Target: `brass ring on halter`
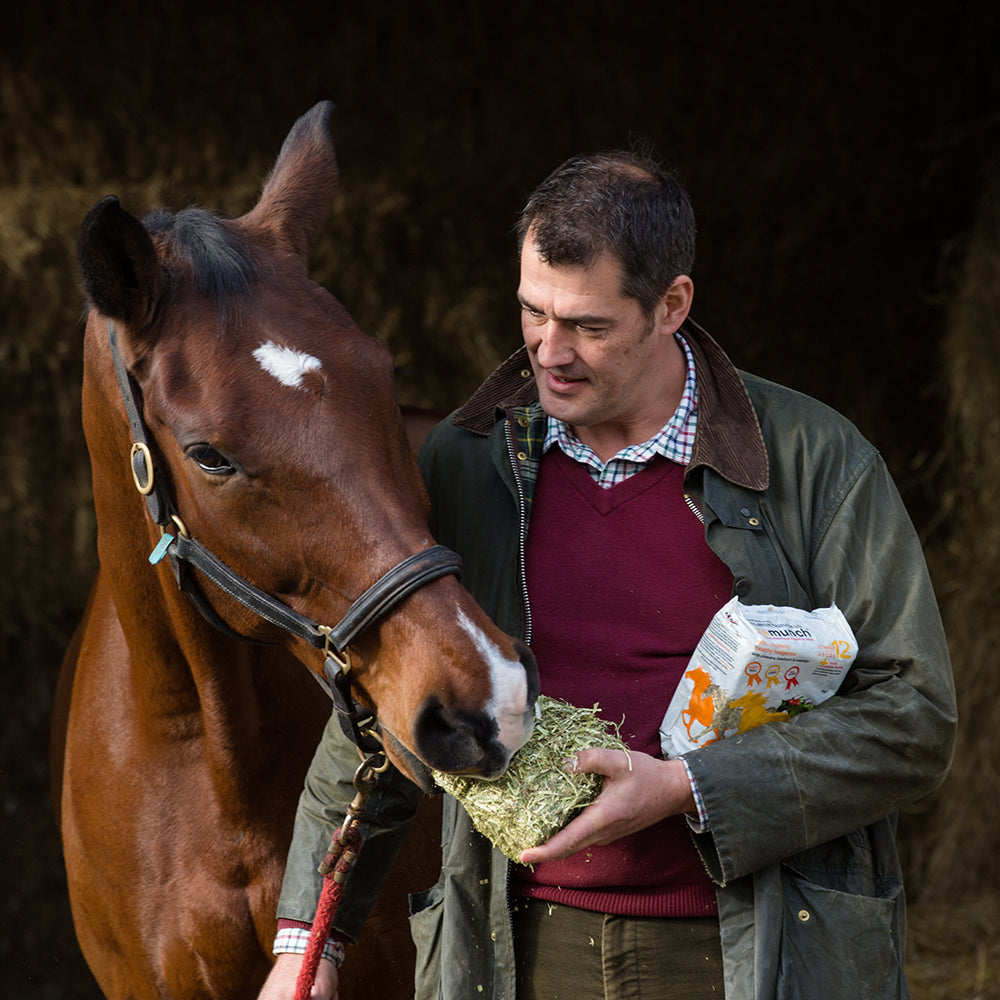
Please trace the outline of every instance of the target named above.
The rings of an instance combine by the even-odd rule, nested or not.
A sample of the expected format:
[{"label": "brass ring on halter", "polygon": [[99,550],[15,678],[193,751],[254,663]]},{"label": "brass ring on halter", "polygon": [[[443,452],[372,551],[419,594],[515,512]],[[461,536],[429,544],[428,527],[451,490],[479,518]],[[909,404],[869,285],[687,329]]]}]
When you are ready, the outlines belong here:
[{"label": "brass ring on halter", "polygon": [[190,535],[186,526],[179,516],[175,514],[171,514],[171,519],[175,525],[180,535],[185,538],[190,538]]},{"label": "brass ring on halter", "polygon": [[[129,461],[133,479],[136,489],[141,495],[146,496],[150,494],[154,487],[154,468],[151,453],[145,442],[139,441],[132,444]],[[145,469],[146,483],[141,483],[135,460],[138,455],[141,455]]]},{"label": "brass ring on halter", "polygon": [[[356,792],[360,795],[364,795],[375,786],[378,775],[383,773],[388,769],[389,761],[384,749],[365,756],[355,773],[353,781]],[[381,738],[368,730],[364,732],[374,736],[381,744]],[[381,763],[376,766],[375,761],[381,756]]]},{"label": "brass ring on halter", "polygon": [[378,775],[383,773],[389,769],[390,762],[386,754],[382,753],[382,764],[378,767],[371,767],[371,770],[374,775]]},{"label": "brass ring on halter", "polygon": [[[357,770],[355,776],[355,785],[356,789],[359,780],[369,780],[366,775],[370,774],[376,776],[383,773],[388,769],[390,762],[384,748],[384,743],[380,734],[375,728],[366,727],[361,730],[361,735],[374,741],[382,748],[366,756],[362,755],[362,763]],[[380,755],[383,761],[379,766],[375,766],[374,762]],[[369,779],[373,785],[375,777]]]}]

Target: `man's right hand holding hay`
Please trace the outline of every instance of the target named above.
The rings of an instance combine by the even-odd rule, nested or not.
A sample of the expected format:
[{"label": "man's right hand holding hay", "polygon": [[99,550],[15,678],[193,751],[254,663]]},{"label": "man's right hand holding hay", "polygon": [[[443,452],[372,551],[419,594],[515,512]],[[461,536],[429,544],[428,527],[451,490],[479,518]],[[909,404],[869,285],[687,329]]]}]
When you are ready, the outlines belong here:
[{"label": "man's right hand holding hay", "polygon": [[605,845],[650,826],[671,815],[697,812],[693,791],[683,762],[678,759],[664,760],[642,753],[597,748],[581,751],[567,762],[567,771],[604,775],[603,787],[598,797],[575,818],[543,845],[524,851],[520,857],[521,863],[531,865],[565,858],[591,845]]}]

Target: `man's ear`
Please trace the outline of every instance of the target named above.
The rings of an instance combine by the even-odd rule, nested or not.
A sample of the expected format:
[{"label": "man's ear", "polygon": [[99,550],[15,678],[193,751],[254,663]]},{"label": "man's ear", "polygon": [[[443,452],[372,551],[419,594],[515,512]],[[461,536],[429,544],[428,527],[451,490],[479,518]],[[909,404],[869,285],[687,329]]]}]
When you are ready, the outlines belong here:
[{"label": "man's ear", "polygon": [[672,335],[682,324],[689,314],[692,305],[694,292],[692,279],[686,275],[678,275],[665,292],[661,301],[662,317],[661,333]]}]

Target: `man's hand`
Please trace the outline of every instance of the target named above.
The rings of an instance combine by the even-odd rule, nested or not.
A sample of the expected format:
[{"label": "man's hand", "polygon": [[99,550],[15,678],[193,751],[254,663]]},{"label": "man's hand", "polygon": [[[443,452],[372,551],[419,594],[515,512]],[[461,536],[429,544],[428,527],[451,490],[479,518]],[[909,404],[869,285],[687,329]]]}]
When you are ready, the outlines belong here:
[{"label": "man's hand", "polygon": [[591,845],[604,845],[645,828],[671,815],[696,812],[695,801],[685,767],[680,760],[662,760],[643,753],[606,749],[590,749],[579,752],[570,766],[577,772],[603,774],[605,778],[600,795],[571,822],[543,845],[521,852],[520,863],[532,864],[565,858]]},{"label": "man's hand", "polygon": [[[295,989],[299,971],[303,963],[304,955],[289,953],[282,953],[277,956],[275,964],[263,987],[258,1000],[293,1000],[295,993]],[[333,963],[325,959],[320,959],[315,982],[310,997],[314,1000],[338,1000],[338,973]]]}]

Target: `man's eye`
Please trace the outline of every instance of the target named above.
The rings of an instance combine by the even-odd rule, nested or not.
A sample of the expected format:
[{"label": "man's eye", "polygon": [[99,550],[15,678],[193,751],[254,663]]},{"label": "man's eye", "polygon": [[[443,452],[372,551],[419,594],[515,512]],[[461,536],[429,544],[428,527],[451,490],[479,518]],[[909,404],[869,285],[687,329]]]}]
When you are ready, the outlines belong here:
[{"label": "man's eye", "polygon": [[237,470],[231,460],[218,450],[204,442],[187,448],[186,456],[195,461],[202,470],[211,475],[220,476],[228,476],[234,474]]}]

